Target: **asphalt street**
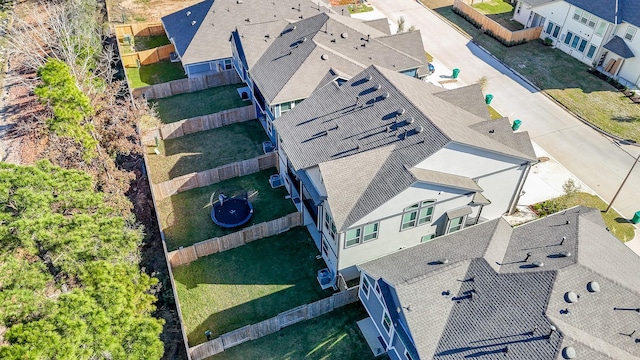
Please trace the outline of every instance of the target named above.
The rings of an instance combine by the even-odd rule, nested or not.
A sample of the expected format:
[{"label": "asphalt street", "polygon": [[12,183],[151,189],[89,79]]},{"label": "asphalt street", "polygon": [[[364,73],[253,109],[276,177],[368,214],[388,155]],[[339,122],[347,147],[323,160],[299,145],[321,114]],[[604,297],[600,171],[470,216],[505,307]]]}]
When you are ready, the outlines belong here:
[{"label": "asphalt street", "polygon": [[[488,80],[486,92],[495,96],[491,105],[503,115],[522,120],[521,131],[528,131],[532,139],[536,143],[600,196],[608,202],[612,199],[640,152],[640,146],[622,145],[594,130],[567,112],[561,107],[534,88],[464,36],[435,14],[413,0],[368,0],[374,7],[388,17],[394,25],[402,15],[405,19],[407,28],[412,25],[420,29],[425,49],[447,68],[460,68],[460,81],[469,84],[474,83],[484,75]],[[640,210],[640,165],[637,165],[612,206],[625,217],[630,219],[635,212]]]}]

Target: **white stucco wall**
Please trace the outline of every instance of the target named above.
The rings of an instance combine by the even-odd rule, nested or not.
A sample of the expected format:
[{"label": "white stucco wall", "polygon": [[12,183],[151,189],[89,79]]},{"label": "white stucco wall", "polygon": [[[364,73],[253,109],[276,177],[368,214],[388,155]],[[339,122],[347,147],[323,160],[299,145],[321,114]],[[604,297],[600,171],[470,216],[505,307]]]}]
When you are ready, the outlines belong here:
[{"label": "white stucco wall", "polygon": [[507,212],[519,182],[526,167],[521,165],[525,160],[510,157],[457,144],[450,144],[417,165],[417,167],[427,169],[464,176],[477,180],[477,183],[485,190],[481,193],[492,203],[485,206],[482,212],[481,216],[488,219],[494,219]]},{"label": "white stucco wall", "polygon": [[[618,75],[640,87],[640,27],[631,25],[632,26],[637,29],[632,41],[625,40],[626,43],[635,55],[633,58],[626,59],[619,71]],[[623,39],[629,26],[629,24],[625,22],[617,26],[615,30],[615,34]]]}]

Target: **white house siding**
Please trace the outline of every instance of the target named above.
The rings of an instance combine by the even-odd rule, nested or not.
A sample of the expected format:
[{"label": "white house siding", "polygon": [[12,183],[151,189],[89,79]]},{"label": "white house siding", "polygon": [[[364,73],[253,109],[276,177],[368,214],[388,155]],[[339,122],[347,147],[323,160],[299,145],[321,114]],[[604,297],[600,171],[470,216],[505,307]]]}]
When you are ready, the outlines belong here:
[{"label": "white house siding", "polygon": [[[580,20],[573,19],[574,14],[578,8],[571,5],[566,11],[566,20],[560,36],[555,43],[556,47],[566,53],[586,64],[590,65],[597,60],[598,50],[591,59],[587,56],[590,45],[594,45],[599,49],[603,44],[603,40],[609,38],[607,32],[609,26],[607,25],[606,29],[602,36],[597,35],[596,32],[601,23],[610,24],[600,18],[594,17],[597,19],[593,28],[589,27],[587,24],[583,24]],[[569,44],[564,43],[568,33],[570,31],[573,35]],[[583,39],[587,42],[583,51],[579,51],[579,46]],[[576,36],[578,36],[580,40],[575,48],[571,46]],[[591,13],[589,17],[593,16]]]},{"label": "white house siding", "polygon": [[481,193],[492,203],[484,206],[481,216],[487,219],[495,219],[508,211],[519,183],[528,166],[521,166],[527,161],[458,144],[450,144],[416,166],[416,167],[468,177],[477,180],[478,185],[485,190]]},{"label": "white house siding", "polygon": [[[375,210],[370,213],[353,225],[350,229],[379,221],[378,238],[360,244],[345,248],[345,233],[340,233],[338,268],[347,281],[358,276],[356,265],[396,251],[400,249],[420,244],[421,238],[431,234],[442,235],[447,222],[446,211],[468,205],[472,201],[473,193],[469,191],[452,189],[430,184],[417,183],[391,199]],[[405,208],[424,200],[436,200],[432,221],[426,224],[401,231],[402,215]]]},{"label": "white house siding", "polygon": [[[632,41],[629,41],[625,39],[625,35],[630,24],[624,22],[616,27],[615,35],[616,35],[624,39],[626,43],[634,54],[634,58],[625,59],[618,73],[619,76],[635,84],[640,88],[640,26],[630,25],[637,29]],[[604,63],[605,65],[607,60],[606,59]]]},{"label": "white house siding", "polygon": [[520,1],[516,3],[514,10],[514,14],[513,19],[518,22],[526,26],[527,22],[532,11],[530,6]]}]

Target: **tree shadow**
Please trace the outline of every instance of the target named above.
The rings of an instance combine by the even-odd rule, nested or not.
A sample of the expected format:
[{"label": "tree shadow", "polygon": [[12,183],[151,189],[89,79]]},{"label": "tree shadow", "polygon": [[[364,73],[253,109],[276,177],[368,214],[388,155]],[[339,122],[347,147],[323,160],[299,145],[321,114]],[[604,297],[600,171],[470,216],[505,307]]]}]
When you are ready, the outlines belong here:
[{"label": "tree shadow", "polygon": [[640,117],[636,116],[614,116],[616,117],[612,117],[612,120],[619,122],[627,123],[640,122]]},{"label": "tree shadow", "polygon": [[629,219],[620,217],[615,218],[615,220],[617,223],[631,223],[631,221]]}]

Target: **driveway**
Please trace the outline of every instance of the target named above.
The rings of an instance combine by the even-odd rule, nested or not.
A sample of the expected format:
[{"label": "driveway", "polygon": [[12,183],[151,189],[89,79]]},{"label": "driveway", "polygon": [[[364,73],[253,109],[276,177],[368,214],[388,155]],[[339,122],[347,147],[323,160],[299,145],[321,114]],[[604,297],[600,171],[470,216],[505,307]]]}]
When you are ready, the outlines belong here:
[{"label": "driveway", "polygon": [[[522,120],[521,131],[528,131],[534,141],[589,187],[605,200],[610,201],[631,167],[636,156],[640,155],[640,146],[620,145],[581,122],[527,83],[433,13],[413,0],[368,0],[371,4],[390,19],[392,31],[396,28],[397,19],[402,15],[405,19],[405,29],[412,25],[421,30],[424,48],[447,68],[460,68],[460,82],[472,84],[485,75],[489,81],[485,92],[495,95],[492,106],[502,114],[511,118]],[[636,211],[640,210],[640,165],[638,165],[629,178],[614,204],[614,208],[627,218],[631,218]]]}]

